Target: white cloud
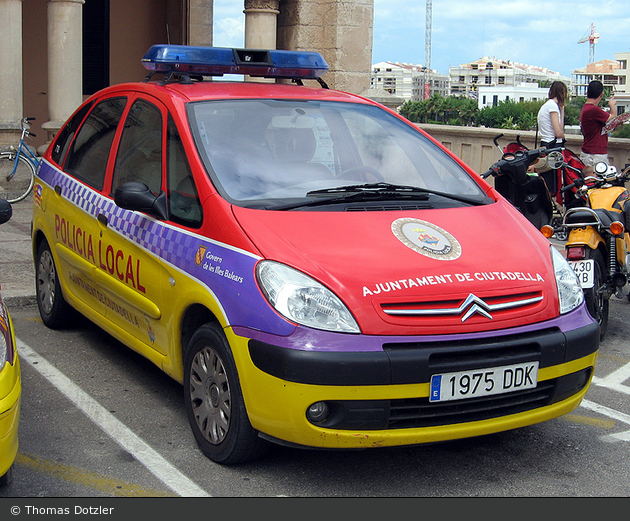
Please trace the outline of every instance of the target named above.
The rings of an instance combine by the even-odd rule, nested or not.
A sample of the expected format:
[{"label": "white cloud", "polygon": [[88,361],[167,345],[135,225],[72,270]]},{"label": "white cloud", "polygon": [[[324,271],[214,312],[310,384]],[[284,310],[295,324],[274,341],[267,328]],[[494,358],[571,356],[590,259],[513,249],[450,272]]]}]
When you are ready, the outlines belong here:
[{"label": "white cloud", "polygon": [[244,44],[244,19],[240,19],[229,17],[216,20],[213,31],[213,46],[220,47],[241,48]]}]

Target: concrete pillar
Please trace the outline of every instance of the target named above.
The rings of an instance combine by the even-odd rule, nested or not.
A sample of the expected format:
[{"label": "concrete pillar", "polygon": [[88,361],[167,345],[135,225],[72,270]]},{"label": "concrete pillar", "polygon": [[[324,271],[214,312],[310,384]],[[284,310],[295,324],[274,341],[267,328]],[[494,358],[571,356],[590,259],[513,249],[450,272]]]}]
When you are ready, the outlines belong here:
[{"label": "concrete pillar", "polygon": [[51,141],[55,134],[61,127],[65,121],[83,101],[82,74],[82,6],[85,0],[49,0],[47,13],[48,21],[48,110],[50,121],[43,124],[42,128],[48,132],[48,140]]},{"label": "concrete pillar", "polygon": [[316,51],[323,55],[329,66],[329,72],[322,78],[332,88],[359,94],[369,88],[371,71],[374,0],[281,0],[278,22],[278,44],[282,49]]},{"label": "concrete pillar", "polygon": [[0,145],[15,144],[19,138],[20,120],[23,116],[23,78],[22,55],[22,0],[0,0],[0,40],[2,44],[0,55]]},{"label": "concrete pillar", "polygon": [[213,38],[213,0],[189,0],[188,5],[188,44],[195,46],[212,46]]},{"label": "concrete pillar", "polygon": [[245,48],[250,49],[276,49],[277,17],[279,13],[279,4],[280,0],[245,0],[244,4],[245,22]]}]

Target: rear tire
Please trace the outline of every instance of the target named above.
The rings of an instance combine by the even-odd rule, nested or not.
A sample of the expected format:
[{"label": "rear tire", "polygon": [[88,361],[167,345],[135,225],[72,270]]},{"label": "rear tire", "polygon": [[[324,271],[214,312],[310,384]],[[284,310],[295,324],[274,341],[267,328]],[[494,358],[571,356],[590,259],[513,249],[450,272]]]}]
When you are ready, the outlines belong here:
[{"label": "rear tire", "polygon": [[251,426],[245,406],[235,363],[228,343],[220,327],[214,324],[207,324],[200,327],[192,336],[184,357],[184,395],[187,414],[193,434],[202,452],[211,460],[226,465],[243,463],[257,458],[264,453],[268,443],[260,438],[257,431]]},{"label": "rear tire", "polygon": [[59,281],[58,272],[56,268],[53,256],[47,242],[44,239],[38,246],[35,268],[36,274],[36,290],[37,302],[41,318],[46,326],[52,329],[61,329],[67,327],[74,315],[74,311],[64,299]]},{"label": "rear tire", "polygon": [[604,338],[607,329],[609,314],[609,299],[605,289],[606,273],[606,267],[602,253],[598,250],[586,249],[586,259],[594,259],[594,286],[584,290],[585,301],[589,312],[599,325],[600,335],[600,340]]},{"label": "rear tire", "polygon": [[30,193],[33,187],[35,170],[34,166],[23,155],[19,154],[17,169],[13,176],[9,178],[15,166],[15,153],[8,152],[0,154],[0,198],[4,199],[11,203],[16,203],[26,198]]}]

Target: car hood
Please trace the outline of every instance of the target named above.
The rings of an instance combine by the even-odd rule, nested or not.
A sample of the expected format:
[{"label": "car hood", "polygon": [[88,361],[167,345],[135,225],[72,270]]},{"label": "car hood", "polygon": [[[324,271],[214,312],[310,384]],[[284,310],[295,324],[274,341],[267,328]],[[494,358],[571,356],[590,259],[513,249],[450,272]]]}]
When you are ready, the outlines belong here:
[{"label": "car hood", "polygon": [[285,263],[311,276],[332,290],[350,309],[364,334],[412,335],[475,332],[514,327],[553,318],[558,315],[558,300],[548,241],[508,203],[501,201],[483,206],[436,210],[332,212],[326,211],[268,211],[234,207],[235,217],[264,258]]}]

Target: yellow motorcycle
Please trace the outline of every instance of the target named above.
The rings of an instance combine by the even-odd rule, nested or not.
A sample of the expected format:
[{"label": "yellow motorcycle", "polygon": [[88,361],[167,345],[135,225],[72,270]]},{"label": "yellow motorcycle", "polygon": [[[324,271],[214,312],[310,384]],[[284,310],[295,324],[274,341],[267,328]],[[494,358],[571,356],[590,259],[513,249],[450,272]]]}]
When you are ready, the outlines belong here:
[{"label": "yellow motorcycle", "polygon": [[600,327],[600,338],[604,337],[607,329],[610,297],[614,295],[620,298],[629,298],[630,248],[630,204],[626,205],[629,195],[625,185],[630,178],[630,166],[620,173],[616,168],[605,163],[599,163],[592,167],[585,167],[582,178],[562,189],[567,190],[575,186],[579,194],[586,197],[587,206],[568,209],[564,215],[563,224],[569,232],[566,244],[566,256],[578,276],[583,289],[588,310]]}]

